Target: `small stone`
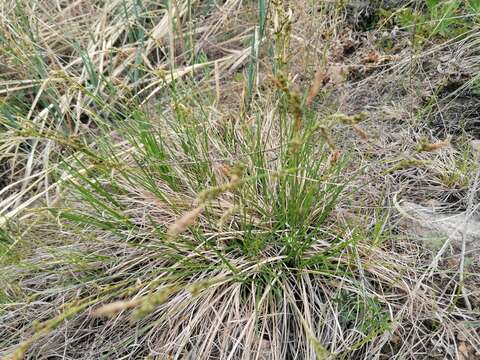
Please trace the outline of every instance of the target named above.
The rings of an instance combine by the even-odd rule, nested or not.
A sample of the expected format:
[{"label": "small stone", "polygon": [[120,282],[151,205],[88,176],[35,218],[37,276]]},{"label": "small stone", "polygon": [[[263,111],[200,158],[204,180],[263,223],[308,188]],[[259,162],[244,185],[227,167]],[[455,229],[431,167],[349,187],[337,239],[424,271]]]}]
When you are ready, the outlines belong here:
[{"label": "small stone", "polygon": [[423,240],[426,245],[438,250],[449,237],[452,245],[455,249],[460,249],[463,239],[464,234],[468,251],[478,247],[480,243],[480,216],[471,216],[465,224],[465,218],[466,214],[462,212],[452,213],[438,213],[434,207],[427,207],[417,204],[409,202],[404,202],[400,205],[405,217],[400,223],[403,227],[408,235],[415,239]]},{"label": "small stone", "polygon": [[472,140],[471,143],[473,149],[478,153],[480,153],[480,140]]}]

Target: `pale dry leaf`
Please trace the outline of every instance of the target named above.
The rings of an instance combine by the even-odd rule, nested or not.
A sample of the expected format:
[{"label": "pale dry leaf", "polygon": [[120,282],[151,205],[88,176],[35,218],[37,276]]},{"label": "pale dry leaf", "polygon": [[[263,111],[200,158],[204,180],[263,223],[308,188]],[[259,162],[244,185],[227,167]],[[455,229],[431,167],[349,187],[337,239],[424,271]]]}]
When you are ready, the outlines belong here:
[{"label": "pale dry leaf", "polygon": [[471,355],[473,355],[472,347],[465,342],[463,341],[462,340],[459,344],[458,349],[459,355],[459,359],[464,359],[466,360],[471,358],[470,354]]},{"label": "pale dry leaf", "polygon": [[345,81],[348,74],[347,73],[347,69],[344,67],[340,65],[331,65],[328,69],[328,77],[330,81],[328,81],[332,84],[336,85],[341,83]]}]

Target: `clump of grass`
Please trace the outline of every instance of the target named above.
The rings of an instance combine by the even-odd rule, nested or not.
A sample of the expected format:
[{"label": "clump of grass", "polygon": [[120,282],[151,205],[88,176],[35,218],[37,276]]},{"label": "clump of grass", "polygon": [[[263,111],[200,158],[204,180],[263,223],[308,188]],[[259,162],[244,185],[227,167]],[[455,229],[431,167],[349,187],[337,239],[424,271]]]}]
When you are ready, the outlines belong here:
[{"label": "clump of grass", "polygon": [[[309,107],[318,91],[315,83],[305,98],[289,72],[290,41],[293,29],[291,10],[282,1],[259,2],[259,29],[252,29],[272,52],[264,59],[252,58],[242,94],[222,105],[221,80],[238,67],[244,53],[259,57],[258,42],[232,56],[201,64],[181,64],[196,58],[194,30],[184,16],[201,9],[189,7],[190,2],[174,1],[157,9],[148,2],[131,2],[123,11],[111,4],[121,18],[135,14],[133,24],[120,22],[123,36],[110,39],[128,49],[132,43],[141,48],[136,57],[126,54],[129,66],[119,65],[120,71],[106,71],[92,52],[85,55],[79,74],[89,73],[88,79],[63,73],[64,83],[81,101],[76,109],[90,118],[90,128],[71,132],[64,128],[74,111],[58,112],[58,126],[30,120],[22,111],[8,131],[44,149],[49,145],[54,165],[44,168],[48,175],[41,178],[56,185],[36,193],[36,201],[56,190],[55,199],[45,198],[46,206],[27,211],[17,221],[29,229],[13,231],[5,238],[13,245],[17,238],[32,243],[31,253],[18,264],[5,266],[11,285],[6,287],[4,311],[0,312],[0,355],[35,358],[58,355],[97,358],[143,357],[216,359],[363,358],[370,356],[422,353],[424,344],[443,337],[431,329],[457,325],[457,319],[468,319],[469,313],[461,307],[445,305],[448,295],[421,272],[420,250],[411,248],[407,255],[394,254],[386,230],[388,217],[376,210],[370,218],[361,218],[352,210],[349,220],[341,216],[342,210],[354,209],[362,167],[348,160],[353,154],[339,151],[333,138],[337,124],[351,125],[360,137],[369,138],[357,124],[366,118],[362,113],[350,116],[339,113],[323,118]],[[154,59],[160,69],[147,70],[154,43],[150,36],[165,34],[167,53]],[[273,81],[254,89],[254,71],[260,71],[260,62]],[[151,22],[146,8],[162,13],[160,27]],[[211,35],[226,19],[221,14],[206,31]],[[192,48],[177,56],[176,40]],[[226,2],[223,11],[233,11],[240,1]],[[66,98],[51,96],[53,107],[60,106]],[[188,76],[199,65],[205,73]],[[228,108],[243,110],[228,118]],[[114,80],[123,73],[122,87]],[[405,343],[398,343],[396,337],[405,336]],[[430,325],[425,319],[444,322]],[[149,36],[143,30],[152,25]],[[19,192],[25,197],[27,186]]]}]

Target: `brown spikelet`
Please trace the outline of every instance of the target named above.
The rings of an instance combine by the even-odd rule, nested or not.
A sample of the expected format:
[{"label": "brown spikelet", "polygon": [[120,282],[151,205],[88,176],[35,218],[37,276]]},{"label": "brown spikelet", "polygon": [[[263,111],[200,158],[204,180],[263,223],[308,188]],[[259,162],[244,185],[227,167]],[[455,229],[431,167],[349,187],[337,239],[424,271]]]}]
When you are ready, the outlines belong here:
[{"label": "brown spikelet", "polygon": [[356,133],[361,139],[367,141],[369,137],[367,133],[359,126],[354,124],[352,127]]},{"label": "brown spikelet", "polygon": [[213,165],[213,172],[215,175],[218,184],[222,184],[228,182],[230,177],[231,177],[232,169],[228,164],[217,163]]},{"label": "brown spikelet", "polygon": [[290,89],[286,78],[280,75],[280,76],[276,78],[270,77],[271,80],[276,87],[285,94],[288,101],[288,108],[289,112],[293,115],[294,121],[294,126],[293,128],[295,133],[299,133],[302,128],[302,122],[303,112],[301,104],[299,92],[293,89]]},{"label": "brown spikelet", "polygon": [[190,225],[194,223],[197,217],[202,213],[204,209],[204,205],[202,204],[191,210],[178,219],[171,225],[167,231],[168,238],[174,238],[186,230]]},{"label": "brown spikelet", "polygon": [[339,159],[341,154],[339,150],[337,149],[335,149],[330,156],[329,163],[330,165],[334,165]]},{"label": "brown spikelet", "polygon": [[104,305],[97,309],[93,311],[92,315],[95,317],[105,317],[112,316],[124,310],[130,309],[136,307],[140,302],[139,298],[134,300],[122,301],[118,301]]},{"label": "brown spikelet", "polygon": [[284,78],[280,76],[278,78],[273,76],[270,76],[269,74],[268,78],[273,84],[276,87],[280,90],[286,92],[288,91],[288,87]]},{"label": "brown spikelet", "polygon": [[219,167],[219,171],[225,176],[231,176],[232,170],[232,169],[229,165],[225,164],[220,164]]},{"label": "brown spikelet", "polygon": [[298,134],[302,128],[302,110],[300,104],[300,98],[297,92],[292,92],[289,97],[290,110],[294,117],[294,132]]},{"label": "brown spikelet", "polygon": [[197,201],[202,204],[205,204],[211,201],[220,195],[228,191],[231,191],[237,188],[242,182],[240,177],[236,174],[232,174],[231,179],[228,183],[222,184],[218,186],[212,187],[201,192],[198,196]]},{"label": "brown spikelet", "polygon": [[446,140],[437,142],[435,143],[430,143],[425,140],[421,141],[419,146],[418,148],[418,152],[430,152],[438,150],[446,147],[450,145],[450,140],[448,137]]},{"label": "brown spikelet", "polygon": [[308,93],[306,100],[306,106],[310,106],[314,99],[317,95],[322,87],[323,87],[325,82],[327,78],[327,73],[323,68],[319,68],[316,72]]}]

